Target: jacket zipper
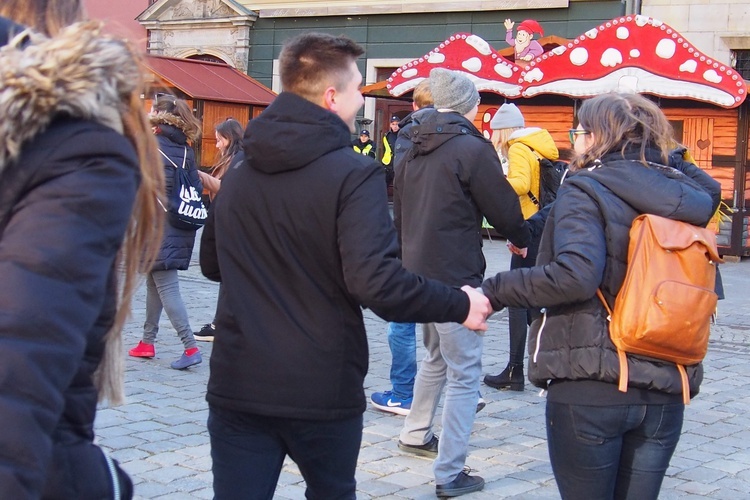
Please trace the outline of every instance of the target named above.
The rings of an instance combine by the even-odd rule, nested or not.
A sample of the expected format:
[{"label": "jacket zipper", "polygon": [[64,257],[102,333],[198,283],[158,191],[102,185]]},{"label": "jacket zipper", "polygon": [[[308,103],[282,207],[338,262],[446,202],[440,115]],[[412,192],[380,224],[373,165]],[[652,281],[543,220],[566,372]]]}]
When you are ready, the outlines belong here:
[{"label": "jacket zipper", "polygon": [[538,331],[537,335],[537,339],[534,353],[533,358],[533,362],[536,364],[538,355],[540,348],[541,335],[546,323],[546,319],[547,309],[542,307],[541,311],[543,314],[542,318],[542,322]]}]

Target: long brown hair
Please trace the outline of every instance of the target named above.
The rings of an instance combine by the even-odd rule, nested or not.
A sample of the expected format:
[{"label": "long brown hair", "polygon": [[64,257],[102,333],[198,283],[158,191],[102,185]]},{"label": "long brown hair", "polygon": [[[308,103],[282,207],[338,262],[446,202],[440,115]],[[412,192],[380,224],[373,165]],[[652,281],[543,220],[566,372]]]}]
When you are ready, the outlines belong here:
[{"label": "long brown hair", "polygon": [[[122,280],[118,289],[118,307],[113,327],[107,335],[108,339],[116,337],[120,340],[120,348],[105,349],[105,356],[95,374],[94,380],[99,391],[99,399],[108,399],[113,405],[123,402],[121,335],[122,329],[130,313],[133,295],[140,282],[142,275],[150,271],[160,248],[164,219],[161,208],[157,200],[165,190],[163,165],[155,137],[151,132],[151,125],[145,112],[140,97],[141,91],[132,93],[121,105],[121,113],[125,137],[130,140],[137,152],[140,168],[141,180],[123,243],[117,258],[118,269],[122,269]],[[139,87],[145,88],[144,80]],[[116,355],[119,361],[112,359]]]},{"label": "long brown hair", "polygon": [[[164,176],[162,163],[155,138],[140,98],[144,90],[147,71],[139,51],[126,42],[96,35],[103,43],[102,47],[122,56],[122,63],[128,66],[127,72],[135,75],[136,80],[129,90],[120,95],[117,107],[122,123],[123,134],[132,144],[138,156],[140,173],[140,183],[122,244],[116,257],[115,268],[120,272],[117,289],[117,309],[112,327],[105,337],[105,347],[103,357],[94,375],[94,382],[98,390],[99,400],[108,399],[113,405],[123,402],[123,381],[122,328],[129,314],[133,295],[140,282],[139,275],[150,270],[159,249],[163,227],[163,218],[156,198],[164,191]],[[18,23],[37,31],[53,37],[65,28],[83,18],[83,10],[80,0],[4,0],[0,5],[0,14]],[[97,29],[95,25],[86,23],[70,29],[89,30]]]},{"label": "long brown hair", "polygon": [[656,104],[645,97],[635,93],[608,93],[584,101],[578,113],[578,119],[581,127],[592,134],[593,142],[590,148],[584,153],[574,158],[570,165],[571,170],[577,170],[590,165],[605,154],[617,152],[621,153],[638,151],[640,161],[647,166],[646,153],[647,149],[656,149],[661,152],[662,163],[667,164],[670,145],[674,143],[674,131],[663,113]]},{"label": "long brown hair", "polygon": [[222,153],[218,161],[212,170],[212,175],[217,178],[221,179],[228,168],[234,156],[241,150],[242,144],[241,142],[244,130],[240,122],[232,118],[228,118],[216,125],[215,132],[228,141],[228,146]]},{"label": "long brown hair", "polygon": [[202,127],[201,123],[195,116],[191,108],[186,101],[170,94],[159,94],[152,104],[152,112],[150,116],[151,124],[156,124],[163,123],[175,126],[183,131],[188,139],[195,141],[201,137]]}]

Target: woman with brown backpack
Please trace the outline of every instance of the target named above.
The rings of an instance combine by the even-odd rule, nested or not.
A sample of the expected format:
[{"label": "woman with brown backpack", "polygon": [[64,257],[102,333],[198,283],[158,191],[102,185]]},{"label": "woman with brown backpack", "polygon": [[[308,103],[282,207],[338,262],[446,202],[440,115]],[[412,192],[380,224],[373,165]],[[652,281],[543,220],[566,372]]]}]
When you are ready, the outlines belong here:
[{"label": "woman with brown backpack", "polygon": [[[699,170],[700,183],[669,166],[669,152],[674,141],[672,127],[656,104],[641,95],[611,93],[584,101],[578,113],[579,126],[569,132],[577,155],[551,209],[543,231],[536,266],[503,272],[485,281],[482,287],[496,311],[505,307],[541,307],[544,314],[531,325],[529,375],[532,384],[547,390],[546,423],[551,466],[563,499],[594,498],[622,498],[655,499],[680,436],[684,410],[682,377],[676,364],[637,355],[627,355],[628,383],[626,392],[619,391],[620,367],[617,349],[610,338],[608,314],[596,293],[599,288],[608,302],[613,303],[626,275],[630,225],[639,214],[648,213],[704,227],[713,214],[712,197],[721,187]],[[697,395],[702,378],[701,362],[686,367],[690,396]]]}]

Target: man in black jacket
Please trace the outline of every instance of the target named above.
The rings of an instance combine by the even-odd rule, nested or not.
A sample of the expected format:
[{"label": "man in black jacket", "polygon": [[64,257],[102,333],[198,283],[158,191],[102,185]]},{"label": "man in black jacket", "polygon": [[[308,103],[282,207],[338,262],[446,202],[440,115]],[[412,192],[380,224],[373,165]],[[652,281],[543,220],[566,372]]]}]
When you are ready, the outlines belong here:
[{"label": "man in black jacket", "polygon": [[368,362],[368,345],[360,306],[368,307],[386,320],[463,322],[468,328],[486,330],[485,317],[490,304],[470,287],[450,287],[405,271],[397,257],[397,239],[387,207],[382,170],[376,161],[352,151],[350,137],[363,98],[359,90],[362,78],[355,61],[364,50],[347,38],[309,32],[287,41],[279,57],[283,91],[262,115],[249,123],[243,143],[246,161],[230,170],[214,203],[202,237],[200,261],[204,275],[221,283],[216,320],[217,339],[213,350],[207,396],[209,404],[208,427],[211,439],[215,498],[272,498],[285,456],[293,457],[306,481],[308,498],[355,498],[355,468],[361,440],[365,398],[363,388]]},{"label": "man in black jacket", "polygon": [[[483,216],[519,248],[526,248],[530,238],[529,229],[523,218],[518,197],[503,175],[501,164],[494,149],[472,123],[478,111],[479,95],[473,81],[459,72],[436,68],[431,71],[429,80],[435,109],[424,112],[412,128],[410,137],[413,144],[406,158],[398,164],[394,198],[394,219],[400,232],[403,263],[407,269],[456,286],[480,286],[485,269],[482,247],[481,225]],[[437,497],[456,496],[483,489],[484,479],[463,472],[477,402],[481,370],[482,336],[455,323],[435,322],[423,325],[423,339],[427,352],[417,375],[411,409],[400,436],[399,448],[419,455],[436,456],[434,469]],[[434,418],[443,387],[447,387],[442,416],[443,431],[439,441],[433,431]]]}]

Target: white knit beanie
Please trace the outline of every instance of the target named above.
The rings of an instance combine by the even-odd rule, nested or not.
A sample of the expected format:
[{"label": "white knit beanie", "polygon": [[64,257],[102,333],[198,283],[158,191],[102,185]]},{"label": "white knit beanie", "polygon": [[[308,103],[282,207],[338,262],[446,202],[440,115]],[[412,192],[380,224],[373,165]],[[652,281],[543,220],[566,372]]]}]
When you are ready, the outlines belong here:
[{"label": "white knit beanie", "polygon": [[435,68],[431,70],[429,80],[435,109],[449,109],[464,115],[473,109],[479,102],[479,94],[474,83],[470,79],[459,72],[449,70],[441,68]]},{"label": "white knit beanie", "polygon": [[524,118],[522,114],[515,104],[509,103],[504,103],[498,110],[490,121],[490,128],[493,130],[497,130],[509,128],[520,128],[525,126]]}]

